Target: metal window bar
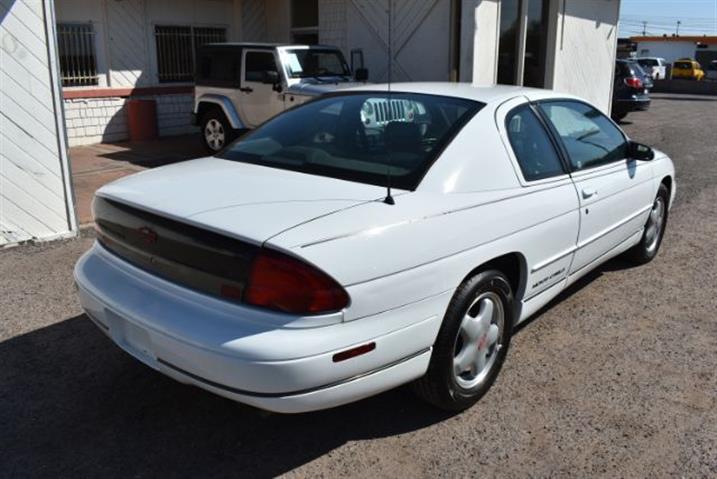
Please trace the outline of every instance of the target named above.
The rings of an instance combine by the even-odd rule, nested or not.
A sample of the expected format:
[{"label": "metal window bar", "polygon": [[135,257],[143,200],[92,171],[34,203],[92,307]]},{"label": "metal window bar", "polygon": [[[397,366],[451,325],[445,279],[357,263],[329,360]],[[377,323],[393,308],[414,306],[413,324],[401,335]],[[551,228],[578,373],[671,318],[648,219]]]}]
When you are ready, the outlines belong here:
[{"label": "metal window bar", "polygon": [[92,24],[57,24],[57,30],[58,50],[62,83],[63,87],[89,86],[98,85],[98,78],[95,51],[95,32]]},{"label": "metal window bar", "polygon": [[157,54],[158,78],[160,83],[179,82],[190,82],[194,80],[195,60],[198,48],[205,43],[226,41],[226,28],[178,26],[155,26],[155,31]]}]

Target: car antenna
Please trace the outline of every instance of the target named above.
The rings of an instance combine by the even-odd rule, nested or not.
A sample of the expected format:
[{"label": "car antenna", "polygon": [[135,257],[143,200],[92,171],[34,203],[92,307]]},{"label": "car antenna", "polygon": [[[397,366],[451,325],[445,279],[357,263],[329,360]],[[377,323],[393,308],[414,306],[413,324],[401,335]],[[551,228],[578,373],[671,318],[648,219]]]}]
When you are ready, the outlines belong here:
[{"label": "car antenna", "polygon": [[[392,63],[392,36],[391,32],[392,28],[392,0],[388,0],[388,89],[387,87],[388,92],[387,96],[388,100],[388,120],[386,124],[386,132],[393,116],[391,98]],[[395,201],[392,195],[392,179],[391,168],[392,164],[391,159],[391,149],[388,141],[386,141],[387,146],[388,158],[386,169],[387,195],[384,199],[383,203],[390,205],[395,205]]]}]

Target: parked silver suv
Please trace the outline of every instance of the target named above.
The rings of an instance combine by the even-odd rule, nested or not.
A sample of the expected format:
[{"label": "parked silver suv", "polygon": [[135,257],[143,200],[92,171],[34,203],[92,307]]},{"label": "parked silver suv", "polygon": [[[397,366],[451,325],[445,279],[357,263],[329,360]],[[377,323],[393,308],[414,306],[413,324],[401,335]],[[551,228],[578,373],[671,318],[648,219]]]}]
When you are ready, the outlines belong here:
[{"label": "parked silver suv", "polygon": [[351,86],[367,81],[368,71],[363,68],[357,68],[354,76],[339,48],[328,46],[286,45],[243,43],[218,43],[204,45],[198,53],[196,79],[194,115],[194,123],[201,126],[201,138],[209,152],[217,152],[244,131],[254,128],[275,115],[320,94]]}]

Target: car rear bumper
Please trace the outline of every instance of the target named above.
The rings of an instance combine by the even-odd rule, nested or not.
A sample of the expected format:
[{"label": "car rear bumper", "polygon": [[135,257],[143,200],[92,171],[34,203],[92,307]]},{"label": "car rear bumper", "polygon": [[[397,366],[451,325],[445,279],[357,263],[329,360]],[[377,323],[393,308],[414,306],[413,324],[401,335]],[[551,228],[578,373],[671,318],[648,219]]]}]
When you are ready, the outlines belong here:
[{"label": "car rear bumper", "polygon": [[[285,327],[277,327],[275,322],[257,323],[255,314],[243,314],[248,308],[188,290],[149,274],[123,261],[97,244],[76,264],[75,275],[81,303],[88,316],[118,346],[145,364],[181,382],[191,384],[228,398],[260,408],[283,413],[296,413],[333,407],[379,393],[422,376],[427,368],[434,339],[440,324],[440,317],[435,314],[437,301],[426,300],[371,318],[313,328],[293,328],[288,321]],[[334,362],[333,357],[336,353],[370,342],[375,343],[375,350],[342,362]],[[378,333],[374,325],[392,323],[381,316],[408,315],[416,320],[408,326]]]}]

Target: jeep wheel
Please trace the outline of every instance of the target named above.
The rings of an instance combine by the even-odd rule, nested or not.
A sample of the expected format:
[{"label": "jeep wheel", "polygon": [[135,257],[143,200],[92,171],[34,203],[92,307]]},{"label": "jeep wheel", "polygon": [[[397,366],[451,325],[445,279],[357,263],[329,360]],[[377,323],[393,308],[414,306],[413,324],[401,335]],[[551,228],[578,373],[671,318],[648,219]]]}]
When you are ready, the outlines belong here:
[{"label": "jeep wheel", "polygon": [[236,134],[222,112],[217,110],[208,111],[202,118],[201,125],[201,135],[204,146],[212,153],[216,153],[220,151],[236,137]]}]

